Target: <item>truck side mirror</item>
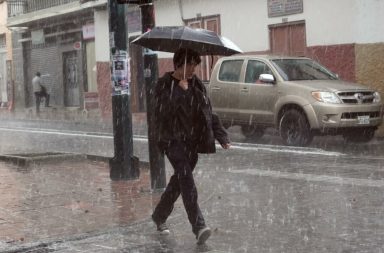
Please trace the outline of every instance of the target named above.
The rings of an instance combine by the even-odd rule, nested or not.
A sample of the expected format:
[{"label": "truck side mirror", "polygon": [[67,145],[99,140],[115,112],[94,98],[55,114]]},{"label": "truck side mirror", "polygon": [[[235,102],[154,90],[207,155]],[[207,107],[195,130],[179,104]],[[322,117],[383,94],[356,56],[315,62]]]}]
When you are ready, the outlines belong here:
[{"label": "truck side mirror", "polygon": [[273,75],[269,74],[260,74],[259,79],[261,81],[265,83],[275,83],[275,79]]}]

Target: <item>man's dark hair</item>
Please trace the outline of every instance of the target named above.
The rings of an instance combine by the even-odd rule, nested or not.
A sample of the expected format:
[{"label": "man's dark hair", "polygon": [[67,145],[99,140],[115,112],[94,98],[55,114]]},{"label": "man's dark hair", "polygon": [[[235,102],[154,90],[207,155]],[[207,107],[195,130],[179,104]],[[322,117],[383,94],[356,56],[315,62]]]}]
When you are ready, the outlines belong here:
[{"label": "man's dark hair", "polygon": [[200,56],[198,53],[190,49],[180,48],[179,50],[175,52],[173,58],[174,68],[176,69],[182,66],[185,62],[188,64],[194,63],[195,65],[200,64],[201,61]]},{"label": "man's dark hair", "polygon": [[41,73],[40,72],[36,72],[36,76],[40,77],[41,75]]}]

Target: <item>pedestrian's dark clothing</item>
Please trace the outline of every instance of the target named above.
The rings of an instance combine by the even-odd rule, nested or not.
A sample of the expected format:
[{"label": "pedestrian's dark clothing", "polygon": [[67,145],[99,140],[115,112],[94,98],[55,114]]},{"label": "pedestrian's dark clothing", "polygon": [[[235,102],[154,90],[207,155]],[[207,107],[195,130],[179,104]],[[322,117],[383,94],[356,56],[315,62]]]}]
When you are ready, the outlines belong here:
[{"label": "pedestrian's dark clothing", "polygon": [[194,75],[189,82],[189,89],[183,90],[178,84],[179,80],[172,77],[172,72],[168,72],[159,80],[155,90],[155,123],[159,130],[159,134],[157,137],[160,149],[165,153],[174,169],[174,173],[171,178],[152,216],[156,223],[164,223],[173,210],[174,204],[181,193],[183,201],[193,233],[197,235],[198,231],[206,226],[204,219],[198,204],[198,195],[193,176],[193,172],[198,160],[198,153],[215,153],[215,138],[222,144],[230,143],[227,134],[216,115],[212,113],[211,105],[206,93],[206,89],[200,80]]},{"label": "pedestrian's dark clothing", "polygon": [[184,206],[187,213],[189,222],[192,226],[192,230],[194,234],[197,234],[198,230],[205,227],[205,221],[198,204],[198,195],[193,176],[192,174],[198,160],[198,155],[194,147],[188,146],[185,142],[177,141],[174,141],[165,149],[165,153],[174,169],[174,173],[171,177],[165,191],[162,195],[160,201],[156,207],[153,216],[156,221],[160,223],[164,223],[171,213],[174,207],[174,204],[180,195],[181,194]]},{"label": "pedestrian's dark clothing", "polygon": [[49,107],[49,102],[50,96],[47,92],[46,88],[42,85],[41,80],[40,74],[39,73],[32,79],[32,83],[33,91],[35,96],[36,106],[36,110],[37,114],[40,110],[40,106],[41,100],[43,98],[45,98],[45,106],[48,107]]},{"label": "pedestrian's dark clothing", "polygon": [[41,99],[44,98],[45,98],[45,107],[49,107],[49,103],[50,95],[44,90],[39,92],[34,92],[36,104],[36,112],[40,112],[40,107]]},{"label": "pedestrian's dark clothing", "polygon": [[197,153],[215,153],[215,138],[222,144],[229,143],[228,136],[221,123],[217,115],[213,114],[209,98],[207,97],[205,85],[194,75],[189,82],[189,88],[186,92],[180,88],[177,80],[172,77],[172,72],[168,72],[159,80],[155,90],[155,123],[159,130],[159,136],[157,136],[161,149],[173,140],[183,140],[186,138],[198,138],[193,140],[197,147]]}]

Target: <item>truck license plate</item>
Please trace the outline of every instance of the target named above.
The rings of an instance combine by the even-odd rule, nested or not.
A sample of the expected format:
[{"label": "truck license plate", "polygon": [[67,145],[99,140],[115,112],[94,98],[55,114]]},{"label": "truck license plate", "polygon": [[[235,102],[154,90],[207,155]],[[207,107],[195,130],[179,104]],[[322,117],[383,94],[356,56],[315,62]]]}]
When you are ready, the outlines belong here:
[{"label": "truck license plate", "polygon": [[368,124],[370,123],[370,116],[368,115],[364,116],[358,116],[358,124],[365,124],[363,125]]}]

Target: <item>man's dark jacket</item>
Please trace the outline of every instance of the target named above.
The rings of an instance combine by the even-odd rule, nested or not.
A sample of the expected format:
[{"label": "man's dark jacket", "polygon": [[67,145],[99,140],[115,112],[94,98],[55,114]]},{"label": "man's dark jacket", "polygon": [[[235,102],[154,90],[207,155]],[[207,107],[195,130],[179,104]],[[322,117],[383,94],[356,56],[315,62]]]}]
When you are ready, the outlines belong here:
[{"label": "man's dark jacket", "polygon": [[[159,79],[154,91],[154,105],[155,109],[154,118],[155,124],[158,129],[158,136],[156,136],[160,148],[163,149],[173,141],[180,141],[179,136],[182,136],[182,119],[185,115],[180,102],[174,95],[175,83],[172,77],[172,72],[167,72],[164,76]],[[216,114],[212,113],[212,109],[209,98],[207,96],[205,87],[199,78],[194,75],[191,80],[189,89],[193,89],[194,97],[197,101],[199,116],[199,118],[203,121],[199,123],[203,126],[199,134],[201,137],[197,144],[197,153],[215,153],[215,139],[217,139],[220,144],[225,144],[230,142],[228,136]]]}]

